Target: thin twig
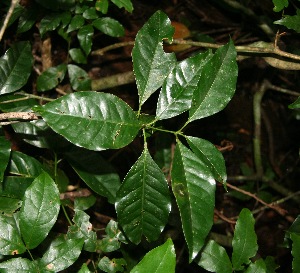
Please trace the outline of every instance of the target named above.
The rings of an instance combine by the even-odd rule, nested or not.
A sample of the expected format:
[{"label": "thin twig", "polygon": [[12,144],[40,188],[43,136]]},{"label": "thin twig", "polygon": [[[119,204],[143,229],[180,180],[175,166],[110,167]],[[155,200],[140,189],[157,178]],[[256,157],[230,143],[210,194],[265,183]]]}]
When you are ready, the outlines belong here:
[{"label": "thin twig", "polygon": [[247,191],[239,188],[231,184],[227,183],[226,185],[227,187],[235,190],[253,198],[259,202],[260,203],[274,210],[279,214],[283,216],[287,215],[286,214],[286,211],[283,209],[277,206],[270,204],[267,203],[258,197],[254,194]]},{"label": "thin twig", "polygon": [[2,40],[4,33],[8,25],[10,19],[17,4],[18,4],[19,0],[12,0],[11,3],[11,4],[6,16],[0,31],[0,41]]},{"label": "thin twig", "polygon": [[1,113],[0,116],[0,120],[14,119],[29,120],[37,120],[40,118],[37,115],[32,112],[11,112],[7,113]]},{"label": "thin twig", "polygon": [[92,51],[91,54],[92,56],[99,55],[101,56],[104,55],[105,52],[122,47],[128,46],[132,46],[134,45],[134,41],[129,41],[125,42],[122,42],[116,43],[112,45],[110,45],[101,49],[95,50],[97,51]]}]

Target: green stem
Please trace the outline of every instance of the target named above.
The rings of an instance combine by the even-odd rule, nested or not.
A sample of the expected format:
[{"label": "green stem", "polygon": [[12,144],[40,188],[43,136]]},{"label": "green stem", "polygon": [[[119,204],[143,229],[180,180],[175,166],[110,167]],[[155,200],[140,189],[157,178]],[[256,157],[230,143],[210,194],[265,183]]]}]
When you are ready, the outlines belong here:
[{"label": "green stem", "polygon": [[254,160],[256,171],[258,177],[262,177],[263,175],[263,169],[261,153],[261,102],[265,92],[267,88],[266,87],[266,82],[264,81],[257,92],[254,94],[253,103],[254,126],[253,150],[254,154]]},{"label": "green stem", "polygon": [[[51,102],[52,101],[56,100],[54,99],[46,98],[44,97],[31,94],[28,94],[24,92],[17,92],[14,94],[18,95],[22,95],[25,96],[26,99],[30,99],[30,98],[42,100]],[[8,102],[12,102],[15,100],[10,100],[12,101],[8,101]]]},{"label": "green stem", "polygon": [[61,205],[63,212],[70,226],[74,225],[73,224],[69,217],[67,213],[64,205]]}]

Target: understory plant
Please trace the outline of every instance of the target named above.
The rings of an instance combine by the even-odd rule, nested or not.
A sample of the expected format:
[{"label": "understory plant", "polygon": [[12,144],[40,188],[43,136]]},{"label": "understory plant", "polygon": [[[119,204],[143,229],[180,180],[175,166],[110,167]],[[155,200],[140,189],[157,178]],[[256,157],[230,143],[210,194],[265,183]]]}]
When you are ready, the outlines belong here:
[{"label": "understory plant", "polygon": [[[0,59],[0,98],[1,120],[5,120],[0,138],[0,251],[1,257],[0,272],[107,272],[175,272],[177,251],[171,234],[166,232],[171,225],[182,231],[188,252],[187,263],[197,263],[199,267],[211,272],[274,272],[278,266],[273,257],[256,258],[258,248],[254,217],[249,209],[242,208],[235,225],[231,252],[209,236],[214,222],[215,195],[217,183],[226,189],[227,174],[223,156],[216,146],[207,140],[187,134],[186,130],[191,123],[222,111],[234,96],[238,74],[237,53],[232,40],[214,50],[201,51],[181,61],[177,61],[175,53],[164,52],[163,43],[172,43],[174,29],[168,16],[160,11],[155,12],[136,35],[132,54],[133,70],[137,88],[138,108],[134,109],[113,93],[90,91],[91,83],[86,72],[78,65],[86,63],[93,44],[94,29],[114,37],[122,36],[125,30],[117,20],[105,16],[110,1],[92,1],[67,2],[70,11],[56,10],[56,6],[51,6],[51,13],[46,15],[44,1],[36,1],[44,15],[40,22],[40,35],[45,39],[48,32],[56,30],[71,48],[75,33],[80,46],[69,49],[70,62],[44,68],[36,80],[37,92],[48,92],[64,81],[70,81],[70,90],[58,98],[33,94],[22,90],[29,81],[34,62],[30,43],[26,41],[15,42]],[[135,161],[122,180],[105,152],[113,150],[120,153],[135,142],[139,143]],[[104,231],[93,226],[90,212],[99,197],[104,198],[115,209],[116,217],[108,222]],[[50,158],[35,158],[32,154],[11,150],[11,141],[6,138],[8,124],[20,138],[34,147],[48,151]],[[299,217],[286,233],[286,244],[291,247],[294,273],[300,271],[300,253]],[[25,13],[16,16],[19,20],[19,32],[28,31],[35,21],[30,16],[30,9]],[[179,115],[184,121],[177,129],[166,129],[165,123]],[[128,12],[133,11],[131,1],[111,1]],[[156,100],[155,114],[144,111],[150,100]],[[81,188],[70,191],[74,177],[81,180]],[[155,154],[151,149],[154,140],[158,140]],[[65,164],[72,168],[71,175],[64,170]],[[299,107],[299,99],[291,107]],[[177,225],[171,221],[178,218]]]}]

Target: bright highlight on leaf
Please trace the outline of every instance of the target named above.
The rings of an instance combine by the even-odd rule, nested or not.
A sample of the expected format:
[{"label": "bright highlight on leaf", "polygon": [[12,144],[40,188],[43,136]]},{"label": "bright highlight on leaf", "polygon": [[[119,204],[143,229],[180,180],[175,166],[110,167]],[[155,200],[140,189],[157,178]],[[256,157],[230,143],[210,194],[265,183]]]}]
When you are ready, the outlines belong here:
[{"label": "bright highlight on leaf", "polygon": [[210,170],[192,151],[185,147],[182,143],[178,142],[175,151],[173,161],[171,177],[172,177],[172,189],[176,199],[177,204],[179,208],[184,235],[189,249],[189,258],[190,262],[194,259],[203,246],[206,238],[213,224],[213,219],[215,200],[215,181]]},{"label": "bright highlight on leaf", "polygon": [[153,241],[157,239],[167,222],[169,213],[171,208],[171,204],[167,182],[162,171],[153,160],[147,148],[145,146],[143,153],[132,167],[126,176],[117,194],[116,210],[118,215],[119,222],[129,240],[136,244],[140,242],[143,235],[147,238],[148,241]]},{"label": "bright highlight on leaf", "polygon": [[167,39],[171,42],[174,33],[174,29],[167,15],[160,11],[157,11],[140,30],[137,34],[134,47],[132,51],[132,56],[134,72],[136,79],[139,97],[139,108],[143,105],[148,98],[159,88],[160,88],[170,71],[172,71],[176,64],[176,58],[174,53],[165,53],[162,44],[163,39]]},{"label": "bright highlight on leaf", "polygon": [[42,107],[37,107],[33,110],[39,112],[48,125],[55,131],[63,136],[75,145],[88,149],[93,150],[118,149],[127,145],[135,138],[141,126],[133,110],[122,100],[111,94],[92,92],[77,92],[63,97],[47,104]]}]

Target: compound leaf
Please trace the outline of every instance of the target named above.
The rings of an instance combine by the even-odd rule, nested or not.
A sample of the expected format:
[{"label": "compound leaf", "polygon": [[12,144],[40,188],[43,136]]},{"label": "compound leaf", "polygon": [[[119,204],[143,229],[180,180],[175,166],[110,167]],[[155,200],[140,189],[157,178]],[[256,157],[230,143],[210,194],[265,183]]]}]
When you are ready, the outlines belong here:
[{"label": "compound leaf", "polygon": [[200,53],[181,62],[176,65],[176,66],[168,76],[163,84],[158,100],[156,114],[156,119],[160,120],[170,118],[178,115],[190,109],[191,105],[192,99],[193,94],[196,88],[202,88],[198,84],[203,66],[212,56],[211,52],[207,51],[206,53]]},{"label": "compound leaf", "polygon": [[186,138],[190,147],[191,147],[192,151],[197,155],[199,159],[205,163],[210,169],[212,173],[214,176],[215,180],[225,183],[227,178],[225,162],[222,153],[210,142],[206,140],[200,138],[188,136]]},{"label": "compound leaf", "polygon": [[22,241],[20,234],[15,221],[14,217],[7,216],[3,215],[0,215],[0,254],[3,255],[15,255],[24,253],[26,250],[26,248]]},{"label": "compound leaf", "polygon": [[149,242],[157,239],[165,225],[167,221],[171,206],[168,185],[163,173],[151,157],[147,148],[145,146],[143,153],[129,171],[124,180],[117,194],[116,210],[118,215],[119,222],[130,241],[137,244],[141,241],[142,234],[146,237]]},{"label": "compound leaf", "polygon": [[33,61],[33,57],[31,51],[31,46],[29,42],[18,42],[9,49],[6,52],[0,59],[0,95],[13,92],[19,89],[25,85],[31,73]]},{"label": "compound leaf", "polygon": [[119,37],[124,36],[125,32],[124,27],[116,20],[112,18],[108,17],[102,17],[104,18],[95,19],[97,20],[93,21],[93,26],[105,34],[114,37]]},{"label": "compound leaf", "polygon": [[92,37],[94,33],[94,30],[92,25],[86,25],[82,27],[81,27],[78,32],[77,35],[81,48],[83,49],[86,55],[87,55],[90,53],[92,45]]},{"label": "compound leaf", "polygon": [[232,266],[229,258],[227,254],[225,249],[213,240],[210,240],[206,245],[202,251],[200,261],[197,263],[206,270],[217,273],[232,273]]},{"label": "compound leaf", "polygon": [[37,177],[27,189],[24,196],[23,204],[21,208],[20,215],[20,229],[22,236],[27,248],[32,249],[39,245],[47,236],[49,232],[55,223],[59,212],[60,205],[59,192],[57,187],[55,183],[49,175],[45,171]]},{"label": "compound leaf", "polygon": [[164,273],[168,272],[169,273],[175,272],[176,258],[175,251],[173,243],[171,239],[168,239],[164,244],[149,251],[145,256],[130,272],[131,273],[147,273],[149,272]]},{"label": "compound leaf", "polygon": [[74,144],[92,150],[118,149],[127,145],[135,138],[141,126],[133,110],[122,100],[112,94],[92,92],[79,92],[64,96],[41,107],[34,108],[35,111],[39,112],[48,125],[55,131]]},{"label": "compound leaf", "polygon": [[189,118],[188,122],[206,117],[214,114],[222,110],[232,98],[235,90],[238,71],[236,60],[236,51],[232,41],[230,40],[228,44],[218,49],[214,55],[204,66],[200,78],[198,82],[199,88],[196,88],[193,96],[191,108],[189,112]]},{"label": "compound leaf", "polygon": [[75,262],[81,253],[82,247],[85,240],[81,238],[75,239],[66,239],[61,236],[53,240],[48,250],[44,254],[39,263],[40,268],[45,270],[47,273],[48,271],[55,272],[59,272],[67,268]]},{"label": "compound leaf", "polygon": [[194,259],[204,244],[206,238],[213,224],[213,219],[215,199],[215,181],[210,170],[192,151],[185,147],[182,143],[178,142],[175,150],[171,174],[172,182],[172,189],[176,199],[177,204],[179,208],[184,235],[188,246],[190,263]]},{"label": "compound leaf", "polygon": [[163,49],[162,42],[163,39],[167,39],[171,41],[175,29],[171,26],[171,22],[167,16],[167,15],[160,11],[157,11],[139,31],[136,36],[135,43],[132,53],[133,66],[138,90],[140,107],[163,83],[168,74],[172,71],[176,64],[176,58],[174,53],[165,53]]},{"label": "compound leaf", "polygon": [[257,241],[257,237],[254,228],[255,221],[249,209],[243,208],[236,223],[234,235],[232,243],[233,249],[232,258],[232,262],[234,270],[241,270],[244,268],[243,264],[249,264],[250,260],[249,259],[253,257],[256,253],[258,248]]}]

